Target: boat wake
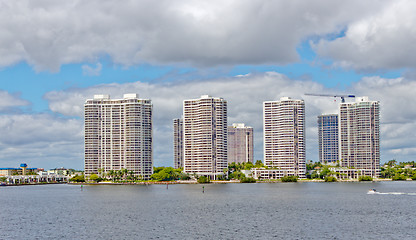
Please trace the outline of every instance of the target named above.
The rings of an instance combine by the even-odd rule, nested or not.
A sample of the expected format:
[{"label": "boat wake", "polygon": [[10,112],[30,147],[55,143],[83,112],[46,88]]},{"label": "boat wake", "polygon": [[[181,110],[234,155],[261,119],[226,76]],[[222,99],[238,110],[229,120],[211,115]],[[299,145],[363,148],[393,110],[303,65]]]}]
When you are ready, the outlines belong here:
[{"label": "boat wake", "polygon": [[371,194],[386,195],[416,195],[416,193],[412,193],[398,192],[378,192],[372,189],[373,190],[369,190],[367,193],[367,194]]}]

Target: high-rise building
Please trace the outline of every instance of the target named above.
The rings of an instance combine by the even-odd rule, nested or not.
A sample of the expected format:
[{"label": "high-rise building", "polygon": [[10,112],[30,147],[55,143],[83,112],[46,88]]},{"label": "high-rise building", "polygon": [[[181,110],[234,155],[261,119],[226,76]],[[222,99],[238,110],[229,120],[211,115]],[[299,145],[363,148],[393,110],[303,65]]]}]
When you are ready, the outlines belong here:
[{"label": "high-rise building", "polygon": [[218,175],[222,175],[225,168],[227,168],[227,103],[224,99],[204,95],[198,99],[184,100],[183,105],[183,118],[184,140],[184,172],[186,173],[207,176],[213,179],[217,179]]},{"label": "high-rise building", "polygon": [[237,163],[248,162],[253,162],[253,128],[246,126],[242,123],[233,123],[232,126],[228,126],[228,164],[233,162]]},{"label": "high-rise building", "polygon": [[321,163],[336,163],[339,158],[339,141],[338,134],[339,136],[338,121],[338,114],[326,114],[318,116],[318,128],[319,150],[319,159]]},{"label": "high-rise building", "polygon": [[152,141],[152,107],[151,100],[143,99],[139,99],[137,94],[125,94],[123,99],[110,99],[109,95],[94,95],[94,98],[86,101],[84,105],[85,113],[85,174],[88,175],[95,173],[107,173],[112,170],[117,170],[126,169],[129,171],[133,171],[135,176],[148,180],[153,172]]},{"label": "high-rise building", "polygon": [[277,177],[290,176],[298,176],[304,179],[306,171],[306,167],[305,144],[304,137],[305,105],[303,100],[295,100],[287,97],[283,97],[278,101],[267,101],[263,103],[264,111],[264,155],[265,165],[270,168],[277,169]]},{"label": "high-rise building", "polygon": [[183,166],[183,154],[184,156],[183,147],[183,119],[179,118],[177,119],[173,119],[174,134],[173,134],[174,160],[174,168],[182,168]]},{"label": "high-rise building", "polygon": [[342,167],[346,167],[365,170],[364,175],[370,175],[374,177],[379,177],[380,171],[379,117],[379,101],[369,101],[368,97],[358,97],[355,102],[340,104],[339,127],[339,157]]}]

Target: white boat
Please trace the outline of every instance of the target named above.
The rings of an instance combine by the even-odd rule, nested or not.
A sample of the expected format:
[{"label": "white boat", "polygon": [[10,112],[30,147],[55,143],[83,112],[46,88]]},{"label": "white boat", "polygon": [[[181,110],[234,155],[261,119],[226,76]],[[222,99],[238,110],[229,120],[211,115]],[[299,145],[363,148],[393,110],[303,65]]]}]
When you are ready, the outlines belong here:
[{"label": "white boat", "polygon": [[376,189],[370,189],[368,192],[368,194],[373,194],[377,193]]}]

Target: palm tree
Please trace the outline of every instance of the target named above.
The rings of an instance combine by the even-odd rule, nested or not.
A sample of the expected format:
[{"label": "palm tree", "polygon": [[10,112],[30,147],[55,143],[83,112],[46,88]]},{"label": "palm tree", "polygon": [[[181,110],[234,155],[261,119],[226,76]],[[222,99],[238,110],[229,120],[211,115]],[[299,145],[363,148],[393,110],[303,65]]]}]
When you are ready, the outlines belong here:
[{"label": "palm tree", "polygon": [[132,180],[135,180],[134,173],[133,171],[129,171],[129,174]]},{"label": "palm tree", "polygon": [[118,179],[121,179],[123,174],[122,169],[118,170],[117,169],[116,174]]},{"label": "palm tree", "polygon": [[114,179],[115,175],[115,171],[114,170],[110,170],[108,174],[110,177],[111,179],[112,177],[112,181],[116,180]]},{"label": "palm tree", "polygon": [[124,168],[120,170],[123,176],[124,180],[127,180],[127,176],[128,170],[125,168]]}]

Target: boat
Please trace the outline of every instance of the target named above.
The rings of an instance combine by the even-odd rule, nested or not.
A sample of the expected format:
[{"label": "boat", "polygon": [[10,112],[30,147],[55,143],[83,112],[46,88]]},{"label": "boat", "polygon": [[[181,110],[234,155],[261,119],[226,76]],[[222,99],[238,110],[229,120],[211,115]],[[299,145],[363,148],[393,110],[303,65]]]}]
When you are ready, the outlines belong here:
[{"label": "boat", "polygon": [[377,193],[376,189],[370,189],[368,192],[368,194],[373,194]]}]

